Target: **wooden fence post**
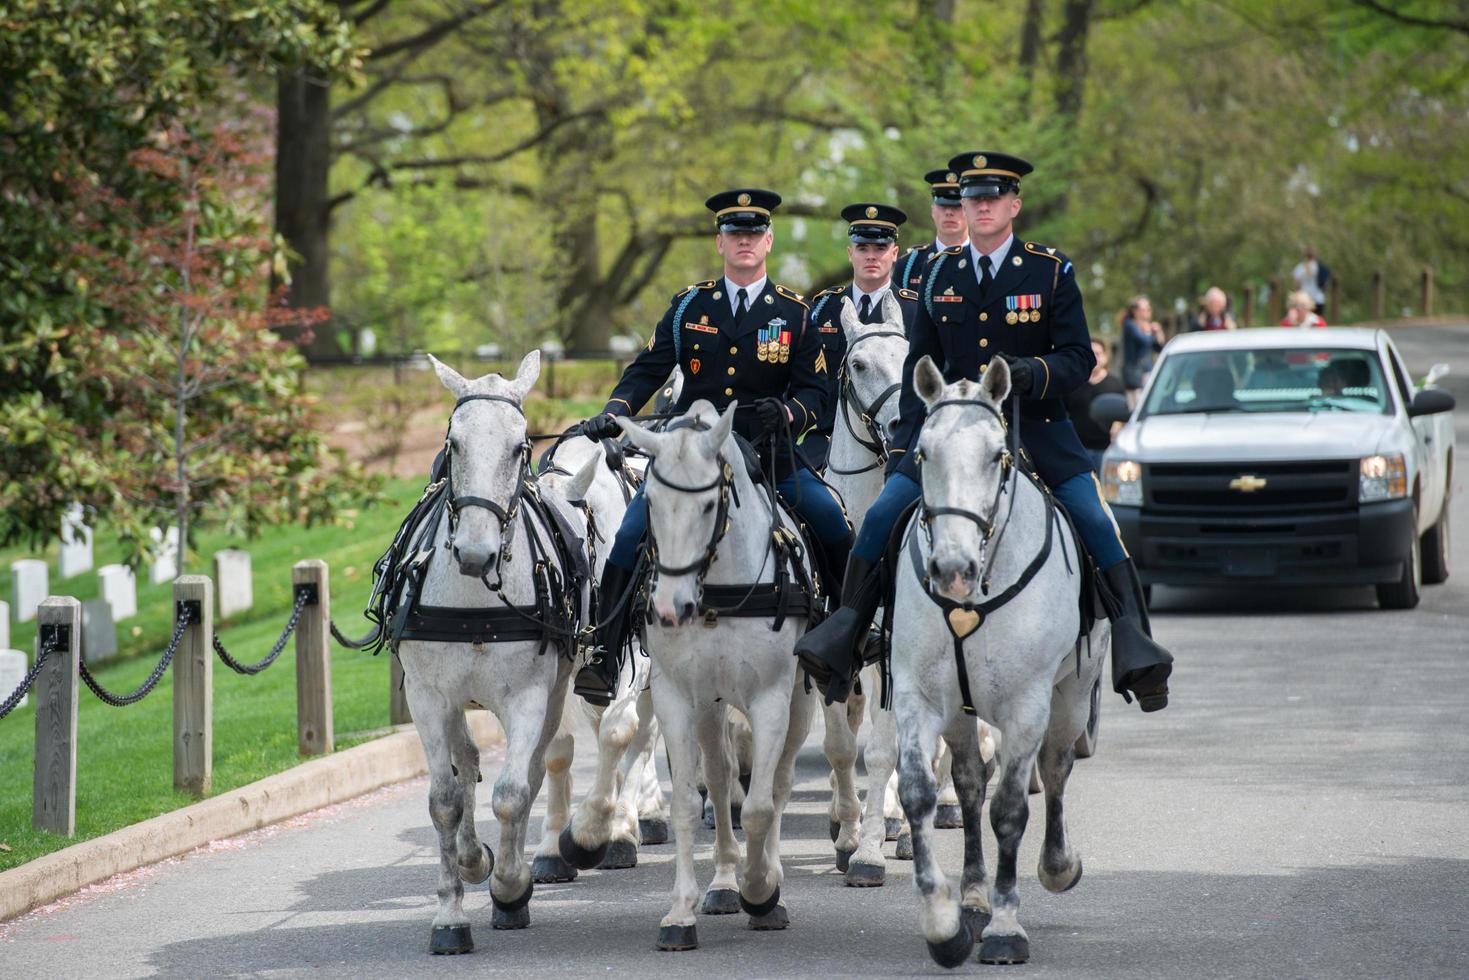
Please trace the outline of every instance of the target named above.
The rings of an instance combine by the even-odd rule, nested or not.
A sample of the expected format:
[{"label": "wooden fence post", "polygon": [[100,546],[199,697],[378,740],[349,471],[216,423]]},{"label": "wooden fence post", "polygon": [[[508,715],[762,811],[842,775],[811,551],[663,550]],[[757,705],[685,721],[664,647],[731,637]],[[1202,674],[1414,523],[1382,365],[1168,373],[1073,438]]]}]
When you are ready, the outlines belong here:
[{"label": "wooden fence post", "polygon": [[1243,290],[1242,311],[1242,319],[1239,325],[1244,327],[1253,326],[1256,299],[1254,289],[1247,283]]},{"label": "wooden fence post", "polygon": [[53,597],[44,600],[39,607],[36,646],[37,656],[45,640],[54,636],[57,643],[37,676],[32,693],[35,701],[34,773],[32,827],[69,837],[74,836],[75,826],[77,716],[79,693],[79,670],[82,626],[80,602],[73,597]]},{"label": "wooden fence post", "polygon": [[390,670],[390,724],[395,725],[411,723],[412,719],[407,702],[404,687],[404,676],[402,666],[396,654],[389,652]]},{"label": "wooden fence post", "polygon": [[1278,323],[1284,315],[1283,308],[1283,298],[1279,277],[1269,279],[1268,320],[1270,324]]},{"label": "wooden fence post", "polygon": [[315,589],[315,600],[309,599],[301,612],[296,631],[297,706],[298,710],[298,749],[301,756],[329,754],[334,750],[334,738],[329,627],[330,617],[329,594],[329,570],[325,560],[302,560],[292,567],[293,601],[298,589],[307,588]]},{"label": "wooden fence post", "polygon": [[185,628],[173,661],[173,786],[200,798],[212,790],[212,682],[214,655],[212,647],[213,629],[213,583],[208,576],[184,575],[174,582],[175,622],[187,603],[192,615],[191,623]]},{"label": "wooden fence post", "polygon": [[1421,316],[1432,316],[1434,296],[1434,274],[1431,266],[1425,265],[1422,272],[1421,295],[1422,299],[1421,308]]},{"label": "wooden fence post", "polygon": [[1385,283],[1383,274],[1380,270],[1373,273],[1373,316],[1375,320],[1382,320],[1385,314]]}]

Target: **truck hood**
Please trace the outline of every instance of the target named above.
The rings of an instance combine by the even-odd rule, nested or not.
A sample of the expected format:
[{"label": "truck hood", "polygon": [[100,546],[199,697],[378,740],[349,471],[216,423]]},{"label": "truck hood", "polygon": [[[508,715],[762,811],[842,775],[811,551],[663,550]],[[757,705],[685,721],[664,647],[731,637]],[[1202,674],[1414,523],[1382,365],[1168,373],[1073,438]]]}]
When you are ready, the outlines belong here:
[{"label": "truck hood", "polygon": [[1193,461],[1246,459],[1254,461],[1355,457],[1393,449],[1398,422],[1393,416],[1358,413],[1318,413],[1198,414],[1153,416],[1127,425],[1119,435],[1111,452],[1146,461]]}]

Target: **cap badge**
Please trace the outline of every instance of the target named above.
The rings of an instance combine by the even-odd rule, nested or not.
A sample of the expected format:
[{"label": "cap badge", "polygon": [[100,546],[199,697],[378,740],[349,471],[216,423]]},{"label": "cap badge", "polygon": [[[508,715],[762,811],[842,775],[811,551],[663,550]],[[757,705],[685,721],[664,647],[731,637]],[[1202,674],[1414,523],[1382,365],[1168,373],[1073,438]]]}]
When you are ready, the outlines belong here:
[{"label": "cap badge", "polygon": [[973,159],[974,166],[977,168],[984,168],[986,165],[986,157],[983,155],[976,155]]},{"label": "cap badge", "polygon": [[749,193],[742,193],[738,195],[737,204],[742,207],[750,204],[751,199]]},{"label": "cap badge", "polygon": [[946,175],[947,177],[947,182],[954,183],[952,182],[957,182],[957,175],[951,172]]},{"label": "cap badge", "polygon": [[865,211],[865,216],[868,218],[876,218],[878,214],[878,209],[874,206],[868,206]]}]

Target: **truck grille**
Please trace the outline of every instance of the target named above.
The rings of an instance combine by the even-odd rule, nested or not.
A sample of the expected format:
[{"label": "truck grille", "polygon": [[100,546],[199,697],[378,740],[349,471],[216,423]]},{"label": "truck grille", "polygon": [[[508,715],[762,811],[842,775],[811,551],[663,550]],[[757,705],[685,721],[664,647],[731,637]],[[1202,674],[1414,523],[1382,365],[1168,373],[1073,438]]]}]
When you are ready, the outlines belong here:
[{"label": "truck grille", "polygon": [[[1144,482],[1149,510],[1161,514],[1204,517],[1277,516],[1324,513],[1354,509],[1357,503],[1359,462],[1355,460],[1288,462],[1248,464],[1240,463],[1148,463]],[[1257,487],[1247,492],[1231,483],[1241,480]]]}]

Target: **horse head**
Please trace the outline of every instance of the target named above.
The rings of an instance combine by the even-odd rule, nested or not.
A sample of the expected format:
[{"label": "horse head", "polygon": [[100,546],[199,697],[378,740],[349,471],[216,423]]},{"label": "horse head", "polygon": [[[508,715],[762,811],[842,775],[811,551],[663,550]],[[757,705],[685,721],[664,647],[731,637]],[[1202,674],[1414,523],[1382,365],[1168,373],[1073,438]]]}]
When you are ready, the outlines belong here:
[{"label": "horse head", "polygon": [[496,569],[516,513],[526,477],[529,459],[526,420],[520,405],[539,375],[540,351],[531,351],[522,361],[513,380],[494,373],[470,380],[430,355],[430,359],[442,384],[457,398],[446,437],[451,554],[463,575],[482,579]]},{"label": "horse head", "polygon": [[931,542],[927,573],[938,594],[960,603],[969,599],[984,572],[986,550],[1000,518],[999,507],[1011,464],[1000,406],[1011,390],[1009,366],[1000,358],[993,358],[979,382],[964,380],[948,385],[932,359],[925,355],[914,368],[914,388],[928,410],[918,443],[923,498],[922,511]]},{"label": "horse head", "polygon": [[728,524],[732,471],[727,460],[738,459],[738,451],[729,445],[736,405],[732,403],[720,416],[708,401],[700,399],[661,433],[649,431],[624,418],[617,421],[633,444],[651,457],[643,486],[649,513],[649,530],[657,574],[650,599],[654,613],[665,626],[689,623],[698,613],[703,577]]},{"label": "horse head", "polygon": [[847,346],[841,370],[841,410],[846,413],[853,433],[862,439],[879,441],[884,447],[897,421],[903,368],[908,351],[908,343],[901,307],[890,289],[883,297],[881,304],[883,320],[877,323],[862,324],[849,297],[843,297],[840,318]]}]

